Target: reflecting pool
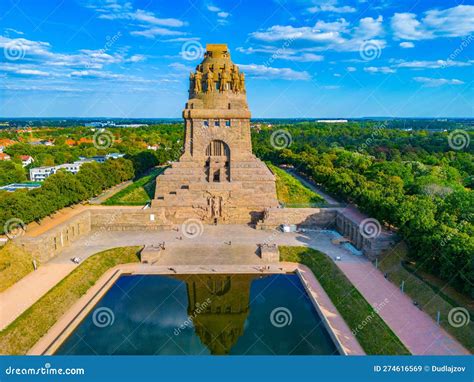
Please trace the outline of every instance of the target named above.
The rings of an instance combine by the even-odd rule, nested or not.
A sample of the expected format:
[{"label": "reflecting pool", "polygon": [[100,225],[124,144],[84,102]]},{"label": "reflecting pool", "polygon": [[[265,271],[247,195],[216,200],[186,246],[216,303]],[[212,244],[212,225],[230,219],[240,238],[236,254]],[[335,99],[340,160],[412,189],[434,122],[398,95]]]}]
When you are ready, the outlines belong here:
[{"label": "reflecting pool", "polygon": [[86,355],[210,355],[290,355],[339,354],[298,277],[294,274],[263,275],[247,274],[208,275],[201,274],[168,276],[156,275],[129,275],[120,277],[99,302],[60,347],[55,354]]}]

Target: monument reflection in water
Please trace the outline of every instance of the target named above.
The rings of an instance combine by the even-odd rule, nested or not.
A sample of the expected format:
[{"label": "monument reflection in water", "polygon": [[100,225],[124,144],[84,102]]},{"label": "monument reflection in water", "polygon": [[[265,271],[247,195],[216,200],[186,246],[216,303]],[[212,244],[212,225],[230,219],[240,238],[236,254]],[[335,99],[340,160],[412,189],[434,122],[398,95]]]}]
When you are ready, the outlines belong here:
[{"label": "monument reflection in water", "polygon": [[338,354],[337,350],[296,275],[257,275],[234,274],[226,275],[132,276],[122,276],[62,345],[55,354],[84,354],[171,355],[227,355],[239,355]]}]

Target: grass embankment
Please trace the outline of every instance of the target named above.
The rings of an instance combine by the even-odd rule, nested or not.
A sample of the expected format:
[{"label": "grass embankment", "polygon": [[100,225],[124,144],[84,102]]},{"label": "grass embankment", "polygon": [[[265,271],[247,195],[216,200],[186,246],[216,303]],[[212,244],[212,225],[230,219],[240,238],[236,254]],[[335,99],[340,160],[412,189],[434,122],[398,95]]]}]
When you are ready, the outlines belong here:
[{"label": "grass embankment", "polygon": [[0,354],[25,354],[57,321],[77,300],[87,292],[108,269],[120,264],[139,262],[139,247],[116,248],[101,252],[88,258],[21,315],[5,329],[0,332]]},{"label": "grass embankment", "polygon": [[[448,332],[467,348],[470,352],[474,352],[474,315],[472,307],[472,300],[465,296],[461,295],[456,291],[445,283],[438,280],[431,276],[429,281],[424,279],[421,275],[415,272],[411,272],[403,266],[403,262],[407,260],[407,247],[402,243],[395,248],[391,249],[389,253],[383,254],[379,260],[378,265],[381,271],[388,274],[388,279],[393,283],[399,287],[404,280],[404,292],[412,299],[418,303],[422,310],[436,320],[438,310],[440,313],[440,325]],[[467,309],[471,318],[469,324],[456,328],[449,324],[448,319],[449,312],[453,309],[459,307]]]},{"label": "grass embankment", "polygon": [[304,207],[305,205],[310,206],[314,204],[319,204],[324,203],[324,199],[312,190],[303,185],[299,180],[289,174],[285,171],[270,163],[266,163],[276,177],[276,188],[278,200],[287,207]]},{"label": "grass embankment", "polygon": [[2,292],[34,270],[32,256],[21,248],[10,241],[0,248],[0,292]]},{"label": "grass embankment", "polygon": [[155,168],[148,174],[138,179],[132,184],[112,196],[102,203],[104,205],[126,205],[133,206],[144,205],[152,200],[154,196],[156,180],[156,177],[164,171],[164,168]]},{"label": "grass embankment", "polygon": [[[366,353],[370,355],[390,355],[411,354],[394,333],[372,307],[346,277],[333,261],[324,254],[311,248],[303,247],[288,247],[284,246],[280,248],[281,260],[300,263],[309,267],[349,327],[355,334],[358,341]],[[362,329],[358,328],[362,323]]]}]

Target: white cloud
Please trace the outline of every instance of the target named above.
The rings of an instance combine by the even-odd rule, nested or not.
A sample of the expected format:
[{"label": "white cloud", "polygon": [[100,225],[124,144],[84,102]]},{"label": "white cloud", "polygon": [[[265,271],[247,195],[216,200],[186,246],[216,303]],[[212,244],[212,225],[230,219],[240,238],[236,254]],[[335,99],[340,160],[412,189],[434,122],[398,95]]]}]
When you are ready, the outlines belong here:
[{"label": "white cloud", "polygon": [[5,34],[9,35],[9,34],[13,33],[14,34],[20,35],[24,35],[24,32],[11,28],[5,28]]},{"label": "white cloud", "polygon": [[48,76],[51,74],[48,72],[36,69],[31,65],[7,64],[9,63],[0,63],[0,71],[12,73],[20,75],[33,76]]},{"label": "white cloud", "polygon": [[213,5],[208,5],[207,8],[210,12],[215,12],[215,13],[220,11],[220,8],[217,7]]},{"label": "white cloud", "polygon": [[440,37],[460,37],[468,35],[474,31],[474,6],[470,5],[459,5],[455,7],[442,10],[428,10],[420,20],[415,13],[395,13],[391,20],[391,25],[396,38],[408,40],[419,40],[432,39]]},{"label": "white cloud", "polygon": [[372,73],[378,73],[389,74],[394,73],[397,71],[394,69],[386,66],[380,67],[375,67],[371,66],[373,67],[365,67],[364,70],[365,72]]},{"label": "white cloud", "polygon": [[399,45],[400,47],[405,48],[413,48],[415,47],[414,43],[410,42],[401,42]]},{"label": "white cloud", "polygon": [[207,5],[207,9],[211,12],[216,13],[219,19],[218,21],[220,24],[224,24],[228,21],[224,19],[227,19],[230,15],[230,13],[222,10],[222,9],[214,5],[210,4],[211,5]]},{"label": "white cloud", "polygon": [[113,79],[117,79],[122,78],[124,77],[121,75],[108,72],[99,71],[93,70],[81,70],[79,71],[74,71],[70,73],[71,78],[72,77],[91,78]]},{"label": "white cloud", "polygon": [[181,35],[185,34],[184,32],[173,30],[171,30],[167,28],[157,27],[152,27],[154,28],[150,28],[142,30],[131,31],[130,34],[134,36],[141,36],[149,38],[154,38],[157,36],[166,36]]},{"label": "white cloud", "polygon": [[449,67],[460,67],[471,66],[471,62],[464,62],[449,60],[437,60],[435,61],[406,61],[398,63],[397,66],[403,68],[426,69],[435,69]]},{"label": "white cloud", "polygon": [[123,2],[116,0],[101,0],[96,3],[89,3],[88,7],[99,13],[98,18],[109,20],[126,20],[134,28],[144,28],[139,30],[133,30],[129,33],[134,36],[141,36],[149,38],[153,38],[157,36],[184,34],[184,33],[171,30],[168,28],[179,28],[187,25],[184,21],[174,18],[166,18],[158,17],[155,13],[140,9],[134,10],[130,2]]},{"label": "white cloud", "polygon": [[137,54],[133,55],[125,61],[134,63],[144,61],[146,58],[146,56],[140,54]]},{"label": "white cloud", "polygon": [[414,80],[418,82],[422,83],[427,87],[437,87],[445,85],[460,85],[464,84],[464,82],[460,80],[456,79],[434,78],[422,77],[415,77]]},{"label": "white cloud", "polygon": [[357,71],[357,68],[353,67],[347,67],[347,71],[349,72],[353,72]]},{"label": "white cloud", "polygon": [[43,76],[48,76],[51,75],[47,72],[42,71],[38,70],[30,69],[20,69],[15,72],[15,73],[24,75]]},{"label": "white cloud", "polygon": [[349,6],[343,6],[339,7],[332,5],[322,5],[320,6],[314,6],[307,9],[310,13],[326,12],[335,13],[352,13],[356,12],[356,8]]},{"label": "white cloud", "polygon": [[251,47],[247,48],[240,47],[236,50],[245,54],[255,54],[262,53],[271,55],[269,60],[286,60],[302,62],[316,62],[324,60],[324,56],[312,53],[309,49],[299,49],[301,50],[286,48],[277,48],[270,46],[263,46],[261,47],[255,48]]},{"label": "white cloud", "polygon": [[386,44],[385,40],[379,39],[375,39],[383,35],[383,17],[381,15],[375,19],[371,17],[367,17],[359,20],[358,24],[352,25],[343,18],[337,20],[332,22],[319,21],[312,27],[299,27],[275,25],[265,30],[251,33],[252,37],[258,40],[267,42],[288,41],[305,41],[315,43],[312,49],[317,50],[358,51],[363,43],[369,40],[381,48],[382,50]]},{"label": "white cloud", "polygon": [[276,68],[263,65],[251,64],[245,65],[241,64],[243,65],[238,65],[245,73],[252,77],[258,78],[271,79],[294,80],[310,80],[310,75],[305,71],[301,72],[288,68]]}]

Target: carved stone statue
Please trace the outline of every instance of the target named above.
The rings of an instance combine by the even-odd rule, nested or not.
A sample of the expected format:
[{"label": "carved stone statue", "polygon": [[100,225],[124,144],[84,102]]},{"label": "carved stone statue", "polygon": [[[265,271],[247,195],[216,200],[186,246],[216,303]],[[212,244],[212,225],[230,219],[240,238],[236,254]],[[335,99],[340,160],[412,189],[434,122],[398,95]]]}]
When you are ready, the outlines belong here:
[{"label": "carved stone statue", "polygon": [[230,75],[226,66],[224,66],[220,74],[220,83],[219,90],[220,92],[224,92],[226,89],[226,85],[229,81],[230,79]]},{"label": "carved stone statue", "polygon": [[241,92],[245,92],[245,77],[244,73],[240,73],[239,76],[239,91]]},{"label": "carved stone statue", "polygon": [[195,94],[202,92],[202,74],[198,69],[194,75],[194,93],[197,93]]},{"label": "carved stone statue", "polygon": [[190,72],[189,79],[189,86],[190,92],[193,88],[194,90],[195,84],[195,74],[192,72]]},{"label": "carved stone statue", "polygon": [[206,91],[209,92],[213,92],[214,90],[214,75],[212,71],[211,71],[209,67],[207,70],[206,77]]},{"label": "carved stone statue", "polygon": [[238,70],[236,66],[234,66],[232,71],[231,78],[231,86],[232,90],[234,93],[238,93],[240,89],[239,88],[240,79]]}]

